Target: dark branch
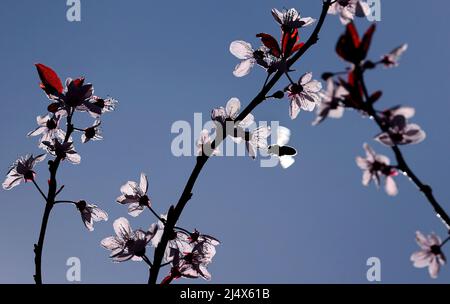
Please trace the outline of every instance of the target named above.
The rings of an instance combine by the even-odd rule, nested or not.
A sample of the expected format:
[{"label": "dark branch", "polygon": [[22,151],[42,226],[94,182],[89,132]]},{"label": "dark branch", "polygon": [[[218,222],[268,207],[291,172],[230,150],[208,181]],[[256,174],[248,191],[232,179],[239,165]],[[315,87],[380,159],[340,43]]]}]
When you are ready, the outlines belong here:
[{"label": "dark branch", "polygon": [[[173,230],[185,206],[192,196],[192,191],[196,181],[202,170],[209,158],[207,155],[197,156],[197,161],[179,200],[176,206],[169,209],[167,221],[164,230],[163,235],[160,242],[155,250],[153,265],[150,269],[149,284],[156,284],[163,257],[169,240],[169,235]],[[303,47],[286,62],[287,69],[293,65],[308,49],[318,41],[318,36],[326,17],[330,5],[332,1],[330,0],[326,0],[323,4],[322,11],[318,22],[313,32]],[[267,95],[285,72],[280,70],[269,80],[267,82],[258,94],[240,114],[235,121],[236,124],[242,120],[256,108],[260,104],[265,100]],[[218,146],[219,146],[223,139],[223,136],[219,136],[211,145],[213,149]]]},{"label": "dark branch", "polygon": [[[54,160],[49,161],[49,167],[50,175],[48,193],[46,201],[46,204],[41,224],[40,232],[39,236],[38,243],[34,245],[35,259],[35,272],[34,279],[36,284],[42,284],[42,254],[46,231],[51,211],[55,203],[55,199],[58,192],[57,187],[57,181],[56,179],[57,171],[62,160],[60,156],[56,156]],[[67,128],[64,143],[68,142],[74,130],[72,123],[72,117],[75,110],[71,110],[67,117]]]},{"label": "dark branch", "polygon": [[[397,165],[398,169],[405,173],[410,179],[418,188],[425,196],[442,222],[446,225],[447,229],[450,229],[450,217],[437,201],[433,194],[432,188],[428,185],[423,183],[412,170],[407,163],[400,149],[397,145],[391,147],[395,155],[397,161]],[[359,77],[358,78],[363,89],[364,96],[366,100],[366,107],[365,109],[369,115],[373,117],[375,122],[380,128],[385,133],[390,134],[389,130],[389,126],[385,125],[377,112],[374,108],[373,103],[369,102],[370,98],[370,95],[367,89],[364,79],[364,75],[363,71],[358,67],[356,71]]]}]

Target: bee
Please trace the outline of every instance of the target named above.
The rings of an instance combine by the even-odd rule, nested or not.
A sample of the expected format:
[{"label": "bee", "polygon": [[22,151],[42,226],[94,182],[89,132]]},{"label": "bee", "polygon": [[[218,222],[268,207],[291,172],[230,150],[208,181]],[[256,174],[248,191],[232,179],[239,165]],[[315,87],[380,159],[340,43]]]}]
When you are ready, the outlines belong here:
[{"label": "bee", "polygon": [[269,154],[279,158],[280,165],[285,169],[289,168],[295,161],[294,157],[297,155],[297,150],[293,147],[286,145],[289,141],[291,132],[288,128],[279,126],[277,129],[277,137],[276,144],[268,146],[268,152]]}]

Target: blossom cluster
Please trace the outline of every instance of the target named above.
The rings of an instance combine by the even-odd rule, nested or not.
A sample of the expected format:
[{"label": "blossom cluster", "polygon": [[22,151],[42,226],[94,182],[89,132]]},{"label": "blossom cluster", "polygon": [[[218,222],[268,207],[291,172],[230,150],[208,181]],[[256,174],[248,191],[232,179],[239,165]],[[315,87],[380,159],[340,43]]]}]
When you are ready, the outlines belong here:
[{"label": "blossom cluster", "polygon": [[[148,178],[146,174],[141,173],[139,183],[133,181],[129,181],[120,188],[121,194],[117,199],[117,203],[128,206],[128,212],[130,216],[137,217],[146,209],[150,210],[159,220],[154,223],[146,230],[141,229],[133,230],[128,220],[123,217],[116,219],[113,224],[116,235],[106,238],[101,241],[101,245],[105,248],[111,251],[110,258],[115,262],[122,262],[130,260],[135,261],[145,261],[151,267],[152,264],[146,254],[148,246],[156,248],[160,242],[164,231],[167,220],[167,215],[162,215],[158,216],[152,209],[152,203],[148,193]],[[172,231],[164,257],[164,263],[172,265],[169,275],[162,283],[170,283],[170,281],[183,277],[186,278],[203,278],[210,281],[211,276],[207,269],[207,265],[211,263],[216,252],[215,247],[221,243],[216,238],[202,234],[196,229],[192,232],[177,227]]]},{"label": "blossom cluster", "polygon": [[[317,118],[313,121],[313,125],[318,125],[327,118],[342,118],[345,109],[353,109],[365,116],[373,119],[380,127],[382,131],[374,137],[375,141],[392,148],[399,153],[399,146],[405,145],[418,144],[426,138],[426,134],[418,124],[408,122],[415,116],[415,108],[399,105],[379,111],[374,108],[375,103],[381,98],[383,92],[377,91],[370,95],[364,85],[363,74],[379,66],[386,68],[398,67],[400,58],[408,48],[408,44],[403,44],[384,55],[377,61],[373,61],[367,58],[376,27],[373,23],[361,38],[352,19],[348,17],[348,12],[356,10],[362,12],[366,9],[361,1],[336,1],[330,9],[332,13],[340,13],[342,23],[346,25],[345,32],[339,37],[336,47],[336,54],[349,65],[344,72],[330,73],[323,73],[322,78],[328,83],[325,91],[320,93],[322,98],[321,102],[317,110]],[[363,172],[362,182],[366,187],[372,180],[378,188],[383,181],[386,193],[391,196],[397,196],[398,188],[394,178],[401,172],[406,176],[403,165],[393,165],[387,156],[377,153],[366,142],[363,146],[365,153],[365,157],[358,156],[355,163]],[[441,248],[448,240],[442,242],[440,238],[434,234],[427,237],[420,232],[416,232],[416,240],[421,249],[410,257],[414,266],[419,268],[428,267],[430,276],[436,279],[441,266],[445,264],[446,260]],[[343,7],[341,3],[346,3],[350,6]],[[346,80],[339,75],[347,75]]]},{"label": "blossom cluster", "polygon": [[[102,98],[95,95],[93,85],[85,82],[85,78],[81,77],[75,79],[67,78],[64,85],[55,71],[46,65],[38,63],[36,67],[41,82],[40,87],[46,95],[49,101],[46,114],[36,117],[37,127],[28,133],[28,137],[39,137],[38,147],[45,152],[35,157],[31,154],[16,160],[8,171],[7,176],[2,185],[5,190],[9,190],[23,182],[33,182],[36,186],[41,191],[35,179],[36,175],[34,168],[37,163],[43,161],[47,155],[54,158],[48,162],[50,171],[54,170],[53,163],[64,161],[79,165],[82,157],[76,151],[72,135],[74,131],[81,133],[81,143],[102,139],[100,124],[102,115],[115,109],[117,102],[114,98]],[[94,221],[106,221],[108,217],[106,212],[99,208],[94,204],[90,204],[83,200],[78,201],[64,201],[75,205],[81,216],[83,222],[87,229],[92,231]],[[75,127],[71,121],[76,112],[85,112],[95,119],[93,125],[83,128]],[[47,203],[55,204],[55,200]]]}]

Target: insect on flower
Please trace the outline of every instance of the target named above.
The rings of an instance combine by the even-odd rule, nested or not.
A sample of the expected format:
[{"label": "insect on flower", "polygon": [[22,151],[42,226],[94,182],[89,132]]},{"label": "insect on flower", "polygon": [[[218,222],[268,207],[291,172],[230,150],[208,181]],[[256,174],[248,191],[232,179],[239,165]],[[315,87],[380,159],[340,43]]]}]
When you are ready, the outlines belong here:
[{"label": "insect on flower", "polygon": [[287,145],[289,141],[291,133],[289,129],[285,127],[279,126],[277,129],[277,135],[276,144],[268,146],[268,154],[278,157],[281,166],[285,169],[289,168],[295,161],[294,156],[298,155],[297,154],[297,150],[294,148]]}]

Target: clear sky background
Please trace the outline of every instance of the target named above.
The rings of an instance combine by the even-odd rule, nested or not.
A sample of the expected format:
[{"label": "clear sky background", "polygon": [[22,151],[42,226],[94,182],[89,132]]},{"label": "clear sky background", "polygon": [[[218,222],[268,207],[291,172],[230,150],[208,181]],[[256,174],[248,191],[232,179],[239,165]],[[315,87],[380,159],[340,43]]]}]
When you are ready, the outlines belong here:
[{"label": "clear sky background", "polygon": [[[96,203],[109,212],[110,220],[96,225],[92,234],[85,229],[75,208],[71,206],[55,206],[50,220],[43,258],[43,280],[49,283],[65,283],[68,257],[80,257],[82,265],[82,283],[144,283],[148,274],[145,264],[133,262],[114,264],[108,258],[109,252],[99,246],[100,239],[113,234],[112,221],[125,215],[134,227],[147,228],[154,220],[148,212],[134,219],[127,215],[125,207],[115,203],[121,185],[128,180],[137,180],[141,171],[148,173],[154,208],[161,213],[177,201],[195,162],[194,158],[172,156],[170,148],[174,136],[169,129],[176,120],[193,121],[193,112],[201,112],[208,118],[211,108],[224,105],[230,97],[237,96],[245,106],[263,85],[265,73],[257,67],[244,79],[234,78],[232,71],[237,61],[228,51],[230,41],[241,38],[257,45],[256,32],[278,34],[279,30],[270,13],[271,8],[296,7],[303,15],[317,18],[321,8],[321,0],[275,1],[152,1],[82,0],[82,22],[67,22],[65,1],[43,0],[39,1],[7,0],[0,4],[0,46],[1,74],[0,166],[5,173],[13,160],[27,153],[39,153],[36,138],[28,139],[24,136],[35,127],[35,116],[44,114],[48,101],[38,86],[38,77],[33,64],[39,61],[53,67],[62,78],[83,76],[95,86],[97,96],[112,95],[120,101],[117,111],[103,118],[104,141],[77,146],[83,161],[77,167],[64,162],[59,172],[59,181],[66,185],[60,199],[84,199]],[[315,114],[302,112],[294,122],[288,117],[288,101],[262,104],[254,113],[258,120],[278,120],[292,131],[291,144],[301,151],[294,166],[285,171],[280,168],[260,168],[259,163],[246,158],[215,158],[208,162],[195,188],[193,197],[182,216],[181,225],[190,229],[197,228],[220,239],[222,243],[210,268],[214,283],[366,283],[367,259],[372,256],[381,258],[382,283],[449,283],[450,267],[444,267],[438,280],[430,279],[426,270],[414,269],[408,258],[418,248],[414,241],[415,231],[435,232],[444,237],[445,231],[425,199],[404,177],[397,177],[400,194],[393,199],[373,186],[366,188],[361,185],[361,173],[354,160],[357,155],[363,155],[362,144],[369,141],[378,152],[392,157],[390,150],[370,140],[379,131],[373,123],[353,112],[346,112],[342,120],[329,120],[318,127],[310,126]],[[384,95],[379,107],[406,104],[418,109],[414,121],[426,130],[428,138],[420,145],[404,147],[404,154],[415,172],[434,187],[436,197],[450,212],[449,127],[449,97],[450,46],[448,30],[449,1],[382,1],[381,17],[370,54],[374,59],[406,41],[410,47],[397,69],[372,71],[367,80],[370,91],[383,89]],[[44,203],[30,183],[8,191],[0,191],[0,283],[32,283],[34,270],[33,244],[37,241]],[[336,16],[329,16],[320,35],[321,39],[296,65],[297,74],[311,70],[318,78],[322,72],[341,70],[345,64],[334,54],[334,46],[343,28]],[[44,186],[48,177],[46,164],[38,166],[38,182]],[[358,22],[360,32],[370,24],[364,19]],[[301,32],[305,40],[312,27]],[[284,78],[278,89],[288,83]],[[88,120],[75,118],[84,125]]]}]

